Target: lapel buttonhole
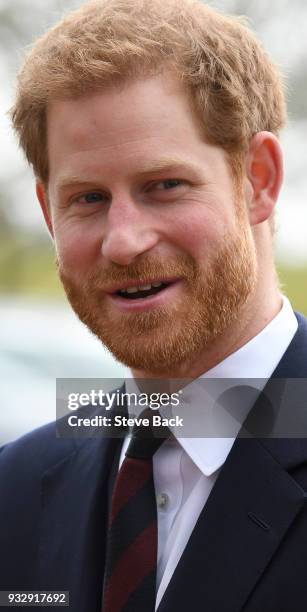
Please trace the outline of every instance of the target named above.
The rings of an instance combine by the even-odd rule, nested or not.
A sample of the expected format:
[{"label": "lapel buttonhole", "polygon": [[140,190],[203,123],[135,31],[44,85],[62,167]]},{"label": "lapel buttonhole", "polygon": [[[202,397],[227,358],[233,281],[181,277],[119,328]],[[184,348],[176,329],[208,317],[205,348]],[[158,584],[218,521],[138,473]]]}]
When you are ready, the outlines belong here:
[{"label": "lapel buttonhole", "polygon": [[264,521],[258,517],[252,512],[248,512],[248,517],[261,528],[266,531],[270,530],[271,526]]}]

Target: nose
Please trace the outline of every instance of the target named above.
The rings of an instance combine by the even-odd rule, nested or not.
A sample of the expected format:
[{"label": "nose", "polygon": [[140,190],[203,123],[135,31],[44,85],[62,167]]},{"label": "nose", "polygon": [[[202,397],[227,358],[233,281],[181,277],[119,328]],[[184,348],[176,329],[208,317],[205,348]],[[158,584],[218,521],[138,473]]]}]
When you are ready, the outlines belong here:
[{"label": "nose", "polygon": [[109,261],[119,265],[126,266],[130,264],[140,255],[152,249],[156,244],[158,240],[158,232],[154,229],[151,216],[138,205],[131,201],[126,199],[125,201],[112,201],[108,214],[107,222],[104,233],[101,250],[104,258]]}]

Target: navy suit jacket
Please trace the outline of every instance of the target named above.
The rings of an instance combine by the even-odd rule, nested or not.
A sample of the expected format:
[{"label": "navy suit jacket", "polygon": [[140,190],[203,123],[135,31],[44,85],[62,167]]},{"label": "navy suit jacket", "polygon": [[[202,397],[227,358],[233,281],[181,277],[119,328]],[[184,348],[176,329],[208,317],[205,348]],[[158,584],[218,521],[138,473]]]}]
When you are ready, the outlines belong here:
[{"label": "navy suit jacket", "polygon": [[[236,440],[191,536],[158,609],[162,612],[249,612],[307,612],[307,439],[258,439],[251,437]],[[121,444],[119,439],[55,439],[55,424],[50,424],[0,449],[0,590],[70,590],[72,612],[101,612],[108,504],[109,474]],[[299,329],[274,373],[274,377],[307,378],[307,320],[298,314]]]}]

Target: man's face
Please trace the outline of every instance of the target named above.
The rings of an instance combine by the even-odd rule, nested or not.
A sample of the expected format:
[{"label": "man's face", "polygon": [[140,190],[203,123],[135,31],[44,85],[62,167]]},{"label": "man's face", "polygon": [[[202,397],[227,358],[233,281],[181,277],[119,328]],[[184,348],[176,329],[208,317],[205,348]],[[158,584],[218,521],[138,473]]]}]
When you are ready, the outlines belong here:
[{"label": "man's face", "polygon": [[59,101],[52,104],[48,116],[48,142],[50,173],[48,193],[60,275],[71,304],[80,318],[123,363],[137,370],[161,375],[189,363],[215,342],[237,319],[255,284],[256,262],[250,228],[243,198],[235,193],[231,172],[223,150],[205,142],[181,84],[170,73],[132,83],[78,99]]}]

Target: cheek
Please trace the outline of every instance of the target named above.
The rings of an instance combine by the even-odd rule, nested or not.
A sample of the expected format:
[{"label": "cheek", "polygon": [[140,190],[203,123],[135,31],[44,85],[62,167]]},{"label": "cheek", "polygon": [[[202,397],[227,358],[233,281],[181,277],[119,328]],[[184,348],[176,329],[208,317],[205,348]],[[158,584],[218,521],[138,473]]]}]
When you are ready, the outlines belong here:
[{"label": "cheek", "polygon": [[85,272],[95,264],[101,253],[101,235],[98,227],[88,223],[64,222],[55,225],[55,244],[57,256],[61,267],[66,271],[71,273],[76,272]]},{"label": "cheek", "polygon": [[177,215],[169,224],[169,237],[176,246],[188,253],[193,257],[196,258],[203,253],[216,248],[220,245],[226,232],[226,224],[224,219],[220,218],[208,211],[202,211],[202,215],[197,211],[191,210],[189,215]]}]

